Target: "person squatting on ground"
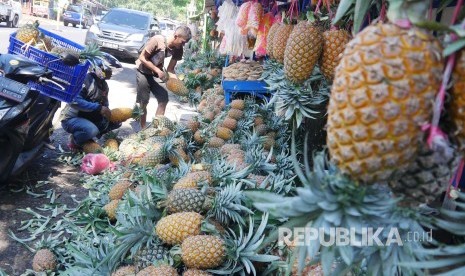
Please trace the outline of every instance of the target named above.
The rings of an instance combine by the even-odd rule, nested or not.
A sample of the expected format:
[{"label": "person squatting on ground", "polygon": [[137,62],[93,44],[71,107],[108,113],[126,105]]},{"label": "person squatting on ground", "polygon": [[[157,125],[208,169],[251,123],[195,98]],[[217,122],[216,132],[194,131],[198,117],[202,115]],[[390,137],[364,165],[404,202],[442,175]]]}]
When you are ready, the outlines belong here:
[{"label": "person squatting on ground", "polygon": [[120,127],[122,123],[116,124],[110,122],[111,112],[109,108],[108,94],[109,88],[106,80],[111,78],[112,72],[111,67],[105,67],[100,63],[101,66],[95,66],[86,76],[83,88],[73,101],[65,106],[60,115],[61,123],[64,130],[70,134],[68,145],[69,149],[74,150],[79,150],[83,144],[95,137],[99,138],[104,134],[112,130]]},{"label": "person squatting on ground", "polygon": [[156,35],[149,39],[136,62],[137,98],[135,102],[139,104],[143,111],[141,118],[141,128],[145,128],[147,115],[147,107],[150,97],[150,91],[154,95],[158,103],[157,109],[155,115],[164,115],[168,101],[168,91],[159,82],[165,81],[169,76],[163,71],[164,59],[171,56],[167,71],[174,74],[174,69],[178,61],[182,59],[183,55],[183,47],[191,38],[191,32],[188,26],[180,26],[175,31],[173,35],[166,37],[160,35]]}]

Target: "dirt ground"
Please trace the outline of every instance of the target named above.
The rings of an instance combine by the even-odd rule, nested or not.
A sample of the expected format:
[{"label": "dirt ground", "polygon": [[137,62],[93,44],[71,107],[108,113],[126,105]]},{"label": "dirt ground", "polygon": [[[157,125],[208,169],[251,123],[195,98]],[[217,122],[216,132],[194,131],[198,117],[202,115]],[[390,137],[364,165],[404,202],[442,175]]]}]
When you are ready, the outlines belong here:
[{"label": "dirt ground", "polygon": [[[50,202],[50,199],[45,197],[36,197],[32,194],[44,194],[47,190],[54,189],[57,196],[56,202],[65,204],[69,207],[77,206],[72,197],[79,201],[89,195],[87,190],[81,186],[80,180],[83,176],[78,167],[58,161],[58,158],[61,154],[59,146],[66,151],[66,143],[68,135],[61,127],[55,130],[51,138],[51,145],[55,148],[49,147],[44,147],[36,159],[19,175],[10,180],[9,185],[0,189],[0,268],[8,275],[21,275],[28,269],[32,269],[32,262],[33,254],[23,245],[9,237],[9,230],[13,231],[17,237],[22,238],[30,237],[30,233],[16,230],[21,226],[21,221],[26,221],[31,219],[32,215],[19,210],[28,208],[34,209]],[[120,135],[126,135],[133,132],[131,128],[125,127],[120,130]],[[32,247],[39,238],[27,244]],[[45,185],[36,185],[40,183]]]}]

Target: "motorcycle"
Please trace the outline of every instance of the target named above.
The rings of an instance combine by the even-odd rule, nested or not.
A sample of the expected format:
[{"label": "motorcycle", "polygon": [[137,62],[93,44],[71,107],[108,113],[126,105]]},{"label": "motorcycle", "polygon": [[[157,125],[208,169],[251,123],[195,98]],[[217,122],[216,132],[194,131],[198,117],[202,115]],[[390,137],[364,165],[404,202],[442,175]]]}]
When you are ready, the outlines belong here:
[{"label": "motorcycle", "polygon": [[[35,158],[39,151],[51,134],[52,122],[55,113],[61,105],[61,102],[42,94],[38,91],[28,86],[28,82],[39,82],[41,83],[50,82],[65,90],[58,82],[53,80],[52,71],[41,65],[31,60],[17,55],[7,54],[0,54],[0,184],[4,183],[12,175],[17,174],[31,161]],[[71,56],[67,56],[56,60],[61,60],[67,65],[73,66],[79,63],[78,59]]]}]

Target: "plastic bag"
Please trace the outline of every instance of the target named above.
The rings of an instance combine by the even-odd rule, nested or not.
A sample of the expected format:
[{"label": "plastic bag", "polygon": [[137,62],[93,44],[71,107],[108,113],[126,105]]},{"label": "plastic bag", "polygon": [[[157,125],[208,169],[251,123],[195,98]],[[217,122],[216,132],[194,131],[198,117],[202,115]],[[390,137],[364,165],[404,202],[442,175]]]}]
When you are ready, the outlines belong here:
[{"label": "plastic bag", "polygon": [[255,51],[257,56],[265,56],[266,54],[267,37],[270,29],[272,25],[275,21],[274,15],[270,12],[263,16],[258,30],[257,39],[255,45],[254,51]]},{"label": "plastic bag", "polygon": [[82,158],[81,171],[82,171],[88,174],[94,175],[99,174],[110,167],[110,163],[111,163],[109,159],[106,155],[100,153],[98,154],[90,153],[85,155],[83,159]]},{"label": "plastic bag", "polygon": [[248,32],[248,34],[254,37],[257,37],[257,35],[259,28],[263,15],[263,9],[262,5],[258,2],[254,2],[249,9],[248,13],[247,22],[246,28]]},{"label": "plastic bag", "polygon": [[246,25],[247,27],[248,17],[249,11],[253,3],[251,2],[245,2],[247,3],[243,3],[240,8],[235,22],[236,22],[236,24],[239,28],[241,30],[241,34],[246,34],[247,32]]},{"label": "plastic bag", "polygon": [[226,0],[218,9],[218,15],[219,19],[216,23],[217,27],[217,31],[225,33],[225,31],[226,27],[230,25],[234,25],[238,12],[239,8],[230,0]]}]

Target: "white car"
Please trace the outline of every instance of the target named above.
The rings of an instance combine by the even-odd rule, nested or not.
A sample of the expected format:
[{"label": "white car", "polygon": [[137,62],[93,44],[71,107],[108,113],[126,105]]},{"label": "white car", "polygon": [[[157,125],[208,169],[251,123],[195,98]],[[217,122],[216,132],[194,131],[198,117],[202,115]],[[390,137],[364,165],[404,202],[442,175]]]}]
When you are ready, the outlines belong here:
[{"label": "white car", "polygon": [[17,27],[22,15],[22,11],[20,2],[19,1],[11,0],[0,0],[0,22],[6,22],[8,27]]}]

